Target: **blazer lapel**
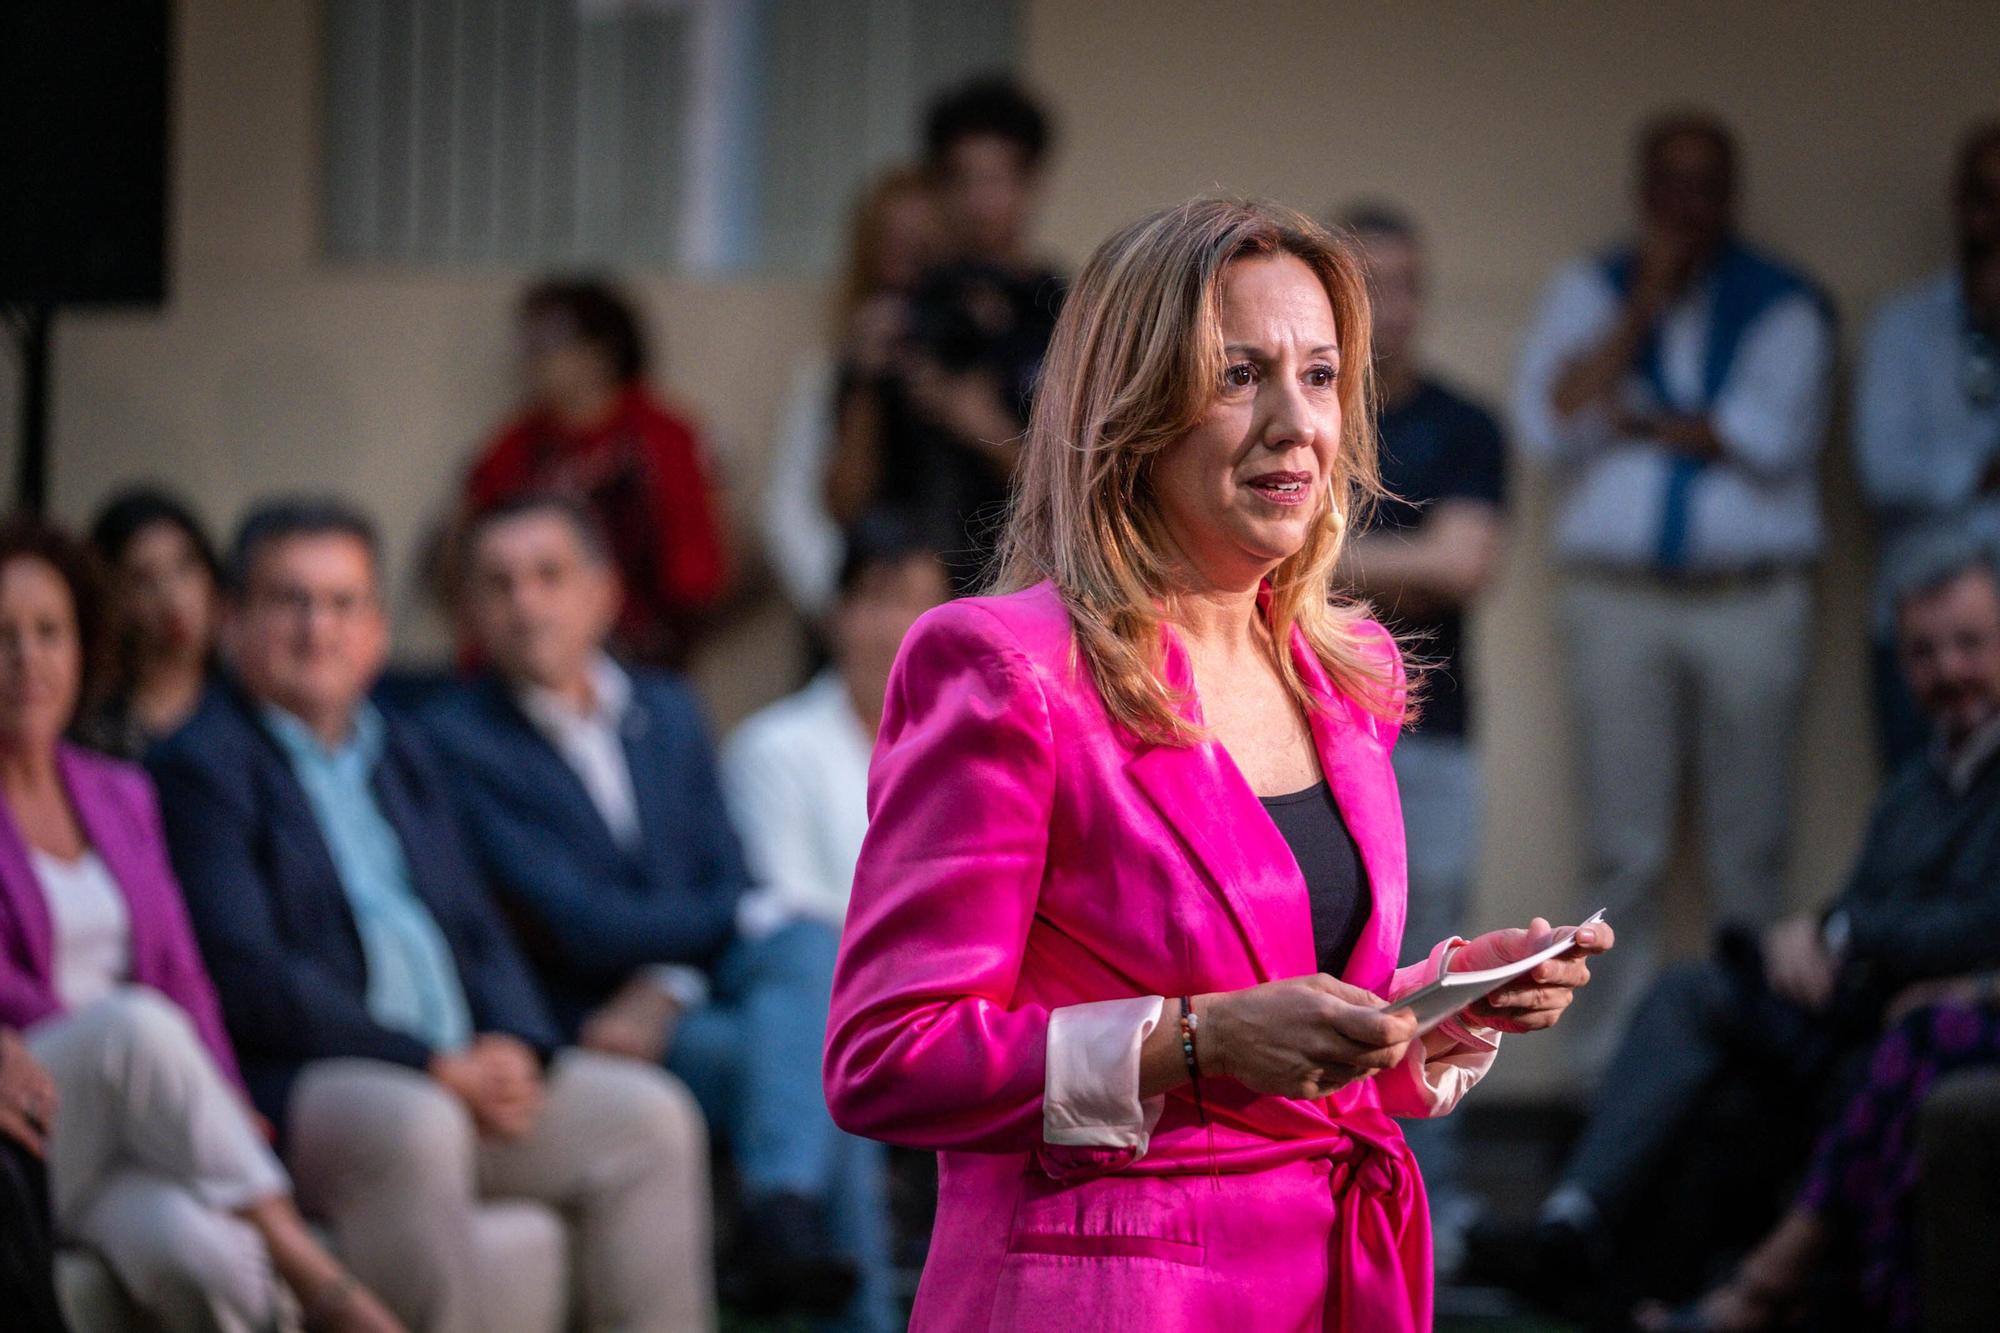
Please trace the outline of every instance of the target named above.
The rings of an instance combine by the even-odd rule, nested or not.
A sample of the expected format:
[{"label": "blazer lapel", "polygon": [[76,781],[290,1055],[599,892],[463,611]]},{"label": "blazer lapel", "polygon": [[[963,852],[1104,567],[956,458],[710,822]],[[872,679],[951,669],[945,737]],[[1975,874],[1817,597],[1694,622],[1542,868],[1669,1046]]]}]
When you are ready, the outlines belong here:
[{"label": "blazer lapel", "polygon": [[[1238,768],[1219,744],[1206,740],[1195,746],[1149,745],[1128,761],[1127,772],[1171,826],[1222,898],[1249,946],[1261,979],[1296,975],[1312,969],[1310,920],[1305,888],[1295,858]],[[1407,870],[1400,802],[1386,748],[1356,714],[1355,707],[1334,689],[1301,632],[1294,628],[1290,648],[1305,684],[1323,706],[1308,710],[1308,720],[1323,774],[1355,842],[1370,888],[1370,916],[1342,978],[1353,984],[1379,990],[1393,969],[1406,917]],[[1170,686],[1187,693],[1182,713],[1198,726],[1203,720],[1184,651],[1168,630],[1163,673]]]},{"label": "blazer lapel", "polygon": [[597,838],[615,857],[624,855],[613,832],[596,805],[579,774],[503,686],[494,681],[488,683],[493,692],[492,701],[503,722],[514,730],[520,742],[516,749],[525,772],[532,773],[531,786],[559,804],[570,827],[581,832],[584,839]]},{"label": "blazer lapel", "polygon": [[1370,916],[1342,979],[1371,990],[1385,983],[1395,964],[1406,914],[1407,869],[1400,800],[1386,748],[1361,721],[1351,703],[1335,692],[1301,631],[1293,627],[1291,650],[1303,680],[1324,706],[1309,710],[1309,722],[1323,772],[1359,853],[1372,899]]},{"label": "blazer lapel", "polygon": [[10,810],[0,803],[0,894],[4,895],[7,909],[14,917],[25,943],[32,972],[39,978],[53,979],[53,925],[40,883],[35,873],[26,843]]},{"label": "blazer lapel", "polygon": [[620,727],[621,746],[631,778],[635,805],[641,834],[641,846],[632,853],[644,863],[686,839],[686,830],[676,827],[676,811],[673,803],[676,776],[668,757],[663,751],[666,724],[648,708],[634,682],[634,693]]},{"label": "blazer lapel", "polygon": [[[1310,926],[1303,882],[1292,853],[1233,760],[1216,741],[1205,740],[1193,746],[1149,744],[1126,763],[1127,774],[1148,797],[1219,894],[1246,943],[1259,981],[1310,971]],[[1163,675],[1170,687],[1184,693],[1183,715],[1198,727],[1204,722],[1184,649],[1169,630],[1165,631]]]},{"label": "blazer lapel", "polygon": [[[1258,829],[1257,820],[1270,823],[1238,770],[1214,742],[1208,740],[1194,747],[1154,745],[1128,762],[1127,771],[1187,848],[1192,858],[1220,895],[1247,944],[1259,982],[1289,974],[1281,954],[1259,917],[1272,879],[1297,870],[1274,860],[1264,832],[1278,837],[1274,828]],[[1241,800],[1233,789],[1241,787]]]}]

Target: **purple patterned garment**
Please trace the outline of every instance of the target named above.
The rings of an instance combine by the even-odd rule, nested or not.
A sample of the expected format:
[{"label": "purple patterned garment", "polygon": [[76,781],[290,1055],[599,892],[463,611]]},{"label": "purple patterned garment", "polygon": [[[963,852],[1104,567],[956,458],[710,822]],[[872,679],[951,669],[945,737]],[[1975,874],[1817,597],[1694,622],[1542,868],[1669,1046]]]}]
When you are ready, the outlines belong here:
[{"label": "purple patterned garment", "polygon": [[1871,1054],[1864,1081],[1839,1118],[1821,1135],[1796,1204],[1826,1221],[1851,1262],[1862,1302],[1884,1330],[1914,1330],[1922,1327],[1914,1212],[1920,1165],[1916,1142],[1918,1112],[1936,1080],[1964,1068],[2000,1063],[2000,1005],[1946,1004],[1915,1011],[1891,1026]]}]

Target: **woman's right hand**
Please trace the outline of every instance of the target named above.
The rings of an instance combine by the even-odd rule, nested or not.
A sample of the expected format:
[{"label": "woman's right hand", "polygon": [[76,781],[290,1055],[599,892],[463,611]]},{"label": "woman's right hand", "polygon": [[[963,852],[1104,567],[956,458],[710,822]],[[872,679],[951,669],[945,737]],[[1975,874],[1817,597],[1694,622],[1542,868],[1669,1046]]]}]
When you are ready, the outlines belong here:
[{"label": "woman's right hand", "polygon": [[1417,1020],[1406,1010],[1380,1012],[1381,998],[1325,974],[1314,974],[1205,997],[1197,1003],[1197,1054],[1203,1073],[1229,1076],[1260,1094],[1316,1100],[1349,1083],[1400,1065],[1417,1033]]}]

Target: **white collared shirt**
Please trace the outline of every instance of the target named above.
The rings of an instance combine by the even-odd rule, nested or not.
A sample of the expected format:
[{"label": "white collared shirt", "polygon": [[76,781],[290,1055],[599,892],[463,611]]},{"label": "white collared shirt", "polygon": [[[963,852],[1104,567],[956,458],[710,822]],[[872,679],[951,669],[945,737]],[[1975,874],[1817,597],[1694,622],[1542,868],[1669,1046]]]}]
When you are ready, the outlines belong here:
[{"label": "white collared shirt", "polygon": [[560,754],[582,782],[592,802],[622,849],[630,851],[641,845],[642,838],[632,774],[623,747],[622,729],[631,706],[632,683],[628,674],[607,656],[600,655],[591,668],[592,707],[581,710],[557,692],[534,686],[523,687],[518,696],[523,711]]},{"label": "white collared shirt", "polygon": [[1962,796],[1970,787],[1987,762],[2000,748],[2000,715],[1995,715],[1970,733],[1955,747],[1946,748],[1940,740],[1935,751],[1935,760],[1954,796]]},{"label": "white collared shirt", "polygon": [[[578,777],[620,848],[630,853],[644,846],[634,779],[623,742],[625,726],[633,707],[633,684],[629,675],[609,657],[601,654],[591,668],[592,707],[582,711],[559,693],[531,685],[516,692],[521,708]],[[739,897],[736,918],[738,932],[753,939],[768,935],[791,917],[771,890],[755,887]],[[707,977],[698,969],[686,965],[662,964],[646,972],[684,1008],[698,1007],[708,999]]]},{"label": "white collared shirt", "polygon": [[[623,729],[632,706],[633,686],[629,675],[607,656],[600,654],[591,669],[592,707],[581,710],[559,693],[535,686],[524,687],[516,694],[523,711],[578,776],[596,809],[622,850],[634,852],[644,844],[632,771],[623,746]],[[696,1008],[706,1002],[709,994],[707,979],[698,968],[663,963],[644,971],[683,1008]]]},{"label": "white collared shirt", "polygon": [[1890,574],[1908,543],[1945,522],[1957,520],[1989,533],[2000,529],[2000,499],[1982,492],[1981,480],[2000,453],[2000,399],[1974,396],[1967,383],[1967,312],[1962,274],[1955,266],[1895,295],[1879,311],[1869,329],[1856,377],[1853,441],[1859,481],[1882,526],[1883,542],[1876,593],[1878,623],[1885,629],[1893,624],[1894,612]]}]

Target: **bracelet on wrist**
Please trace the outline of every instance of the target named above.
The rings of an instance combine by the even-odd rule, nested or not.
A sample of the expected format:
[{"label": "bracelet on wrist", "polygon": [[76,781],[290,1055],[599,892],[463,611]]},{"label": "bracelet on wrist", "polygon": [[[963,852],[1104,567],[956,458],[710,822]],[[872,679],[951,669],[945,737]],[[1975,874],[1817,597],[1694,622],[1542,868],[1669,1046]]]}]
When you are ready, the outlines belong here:
[{"label": "bracelet on wrist", "polygon": [[1196,1044],[1199,1019],[1193,1010],[1190,996],[1181,996],[1179,1002],[1179,1031],[1184,1061],[1189,1078],[1199,1123],[1206,1125],[1206,1115],[1201,1090],[1200,1070]]}]

